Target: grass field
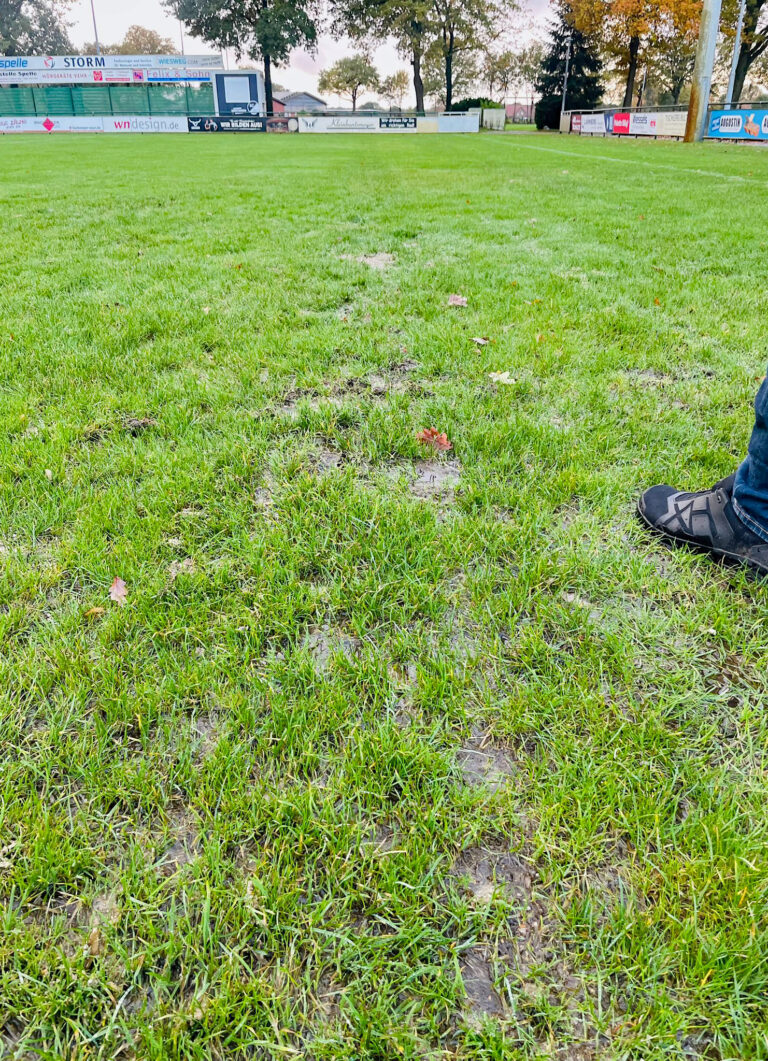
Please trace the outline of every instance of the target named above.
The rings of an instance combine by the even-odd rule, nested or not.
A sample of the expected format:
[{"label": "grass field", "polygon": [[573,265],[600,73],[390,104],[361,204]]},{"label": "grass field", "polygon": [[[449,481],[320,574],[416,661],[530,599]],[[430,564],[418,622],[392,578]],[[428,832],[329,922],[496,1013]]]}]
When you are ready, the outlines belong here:
[{"label": "grass field", "polygon": [[[742,575],[651,541],[632,514],[638,491],[659,480],[699,489],[731,471],[748,441],[752,397],[765,366],[768,153],[743,148],[529,136],[0,138],[0,202],[5,247],[0,265],[0,1021],[3,1057],[60,1059],[690,1059],[768,1059],[768,898],[766,589]],[[432,454],[415,437],[429,426],[446,432],[454,448]],[[125,580],[125,601],[109,597],[114,578]]]}]

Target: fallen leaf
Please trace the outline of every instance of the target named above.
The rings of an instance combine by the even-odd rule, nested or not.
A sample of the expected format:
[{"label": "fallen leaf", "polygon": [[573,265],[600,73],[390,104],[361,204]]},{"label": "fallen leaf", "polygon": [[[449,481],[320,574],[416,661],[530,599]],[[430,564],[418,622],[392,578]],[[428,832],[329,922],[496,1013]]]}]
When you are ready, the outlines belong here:
[{"label": "fallen leaf", "polygon": [[660,299],[657,297],[655,297],[654,300],[654,305],[659,306],[660,306]]},{"label": "fallen leaf", "polygon": [[488,377],[495,383],[506,385],[513,385],[518,381],[510,375],[510,371],[504,371],[502,372],[491,372]]},{"label": "fallen leaf", "polygon": [[122,606],[127,598],[128,593],[127,586],[123,579],[116,575],[110,587],[109,594],[111,600]]},{"label": "fallen leaf", "polygon": [[45,469],[45,476],[48,481],[52,481],[53,479],[53,473],[51,469]]},{"label": "fallen leaf", "polygon": [[490,341],[488,337],[473,337],[471,341],[480,346],[487,345]]},{"label": "fallen leaf", "polygon": [[435,428],[427,428],[417,433],[416,439],[422,444],[432,446],[435,450],[447,451],[452,448],[452,444],[447,437],[446,432],[440,432]]},{"label": "fallen leaf", "polygon": [[467,297],[457,294],[450,294],[447,301],[448,306],[463,307],[467,306],[468,302]]},{"label": "fallen leaf", "polygon": [[536,341],[537,343],[541,343],[544,339],[544,337],[543,333],[537,333],[536,336]]},{"label": "fallen leaf", "polygon": [[210,312],[210,307],[205,305],[202,309],[203,314],[208,315]]},{"label": "fallen leaf", "polygon": [[84,615],[85,618],[96,618],[102,616],[105,612],[105,608],[101,607],[92,607],[85,612]]},{"label": "fallen leaf", "polygon": [[91,956],[96,957],[101,953],[102,947],[100,932],[98,927],[94,927],[90,933],[88,939],[88,949]]}]

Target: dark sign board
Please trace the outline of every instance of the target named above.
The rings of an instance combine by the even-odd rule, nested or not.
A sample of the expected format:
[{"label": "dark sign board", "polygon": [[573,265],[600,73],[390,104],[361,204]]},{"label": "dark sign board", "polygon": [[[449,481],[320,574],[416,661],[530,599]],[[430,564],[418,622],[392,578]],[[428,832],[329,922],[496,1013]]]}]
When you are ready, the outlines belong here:
[{"label": "dark sign board", "polygon": [[264,116],[246,117],[212,116],[208,117],[191,117],[187,119],[189,132],[298,132],[298,122],[296,118],[279,116],[268,118]]},{"label": "dark sign board", "polygon": [[214,89],[216,98],[218,114],[222,116],[252,116],[259,115],[262,111],[259,87],[260,76],[256,73],[232,72],[234,73],[215,73],[214,78]]},{"label": "dark sign board", "polygon": [[400,116],[379,117],[379,128],[386,129],[416,129],[417,126],[416,117]]}]

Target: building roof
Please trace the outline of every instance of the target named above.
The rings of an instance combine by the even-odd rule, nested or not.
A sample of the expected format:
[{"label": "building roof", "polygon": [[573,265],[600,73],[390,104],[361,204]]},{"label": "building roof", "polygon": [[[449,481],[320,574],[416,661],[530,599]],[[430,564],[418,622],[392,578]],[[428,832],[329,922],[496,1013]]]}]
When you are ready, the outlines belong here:
[{"label": "building roof", "polygon": [[279,100],[284,103],[287,103],[294,99],[301,97],[309,98],[325,106],[328,106],[326,102],[312,93],[304,91],[290,92],[282,91],[284,92],[279,92],[273,93],[274,98]]}]

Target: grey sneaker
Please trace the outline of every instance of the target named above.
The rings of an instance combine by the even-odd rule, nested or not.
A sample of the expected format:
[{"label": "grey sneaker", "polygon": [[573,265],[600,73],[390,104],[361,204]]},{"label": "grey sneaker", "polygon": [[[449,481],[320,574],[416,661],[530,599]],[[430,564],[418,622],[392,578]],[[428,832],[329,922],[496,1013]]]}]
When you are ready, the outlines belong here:
[{"label": "grey sneaker", "polygon": [[692,493],[678,491],[667,485],[654,486],[645,492],[638,501],[638,515],[650,529],[668,539],[710,552],[716,556],[747,566],[763,574],[768,574],[768,544],[750,530],[739,518],[734,508],[732,498],[735,474],[717,483],[711,490]]}]

